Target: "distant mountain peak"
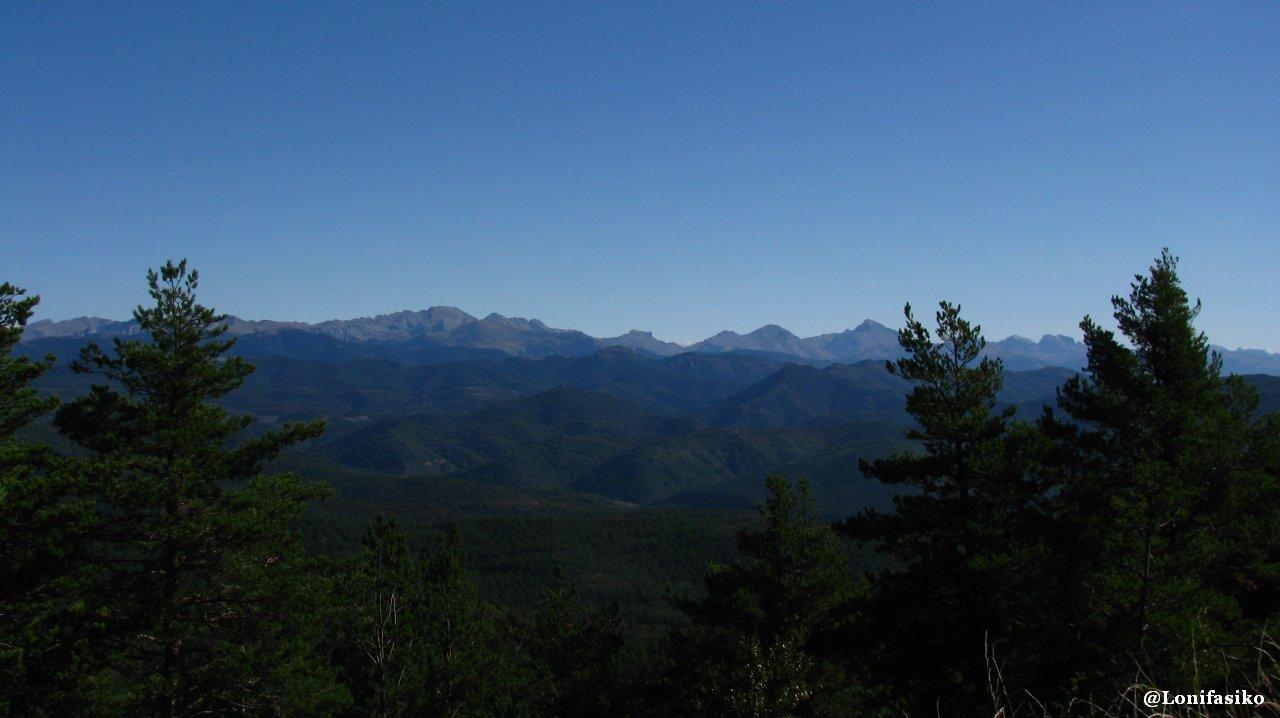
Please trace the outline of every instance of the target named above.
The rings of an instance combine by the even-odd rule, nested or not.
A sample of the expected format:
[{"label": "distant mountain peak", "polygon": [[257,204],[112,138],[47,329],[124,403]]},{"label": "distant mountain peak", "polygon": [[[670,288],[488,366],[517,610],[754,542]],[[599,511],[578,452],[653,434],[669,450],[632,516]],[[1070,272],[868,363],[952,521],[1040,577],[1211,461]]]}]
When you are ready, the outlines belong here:
[{"label": "distant mountain peak", "polygon": [[1046,334],[1041,337],[1038,344],[1043,347],[1076,347],[1082,344],[1074,338],[1069,336],[1057,334]]},{"label": "distant mountain peak", "polygon": [[710,338],[689,347],[690,351],[724,352],[741,351],[766,352],[808,358],[801,340],[789,331],[775,324],[767,324],[745,335],[730,331],[723,331]]},{"label": "distant mountain peak", "polygon": [[440,319],[451,318],[461,321],[476,321],[475,317],[456,307],[444,305],[435,305],[424,309],[419,310],[405,309],[392,312],[348,319],[332,319],[323,321],[311,326],[357,322],[372,322],[418,318],[433,318]]},{"label": "distant mountain peak", "polygon": [[347,341],[403,341],[425,336],[436,336],[447,333],[460,326],[475,322],[476,318],[455,307],[447,306],[434,306],[424,310],[402,310],[390,313],[352,319],[332,319],[312,325],[303,325],[296,327],[308,331],[325,334]]},{"label": "distant mountain peak", "polygon": [[633,329],[622,335],[615,337],[597,339],[597,343],[602,347],[621,347],[648,352],[661,356],[671,356],[683,352],[684,348],[677,344],[660,340],[654,337],[652,332]]},{"label": "distant mountain peak", "polygon": [[745,336],[752,337],[761,336],[787,338],[799,338],[788,330],[776,324],[767,324],[751,332]]}]

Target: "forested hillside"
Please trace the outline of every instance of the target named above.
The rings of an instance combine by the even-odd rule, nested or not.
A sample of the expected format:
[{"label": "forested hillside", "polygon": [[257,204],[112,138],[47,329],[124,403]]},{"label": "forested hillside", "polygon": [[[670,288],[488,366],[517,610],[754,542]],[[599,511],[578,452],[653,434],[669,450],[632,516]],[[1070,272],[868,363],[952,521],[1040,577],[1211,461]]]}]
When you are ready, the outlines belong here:
[{"label": "forested hillside", "polygon": [[[775,326],[750,335],[719,335],[700,351],[675,353],[644,335],[602,349],[593,338],[528,321],[438,311],[374,323],[244,326],[198,303],[196,271],[172,261],[148,275],[150,301],[105,344],[102,323],[18,344],[39,302],[9,283],[0,289],[0,713],[12,715],[619,715],[1130,716],[1147,689],[1207,689],[1280,699],[1274,631],[1280,596],[1280,376],[1230,374],[1194,323],[1197,315],[1167,251],[1113,303],[1116,332],[1086,317],[1081,367],[1009,370],[958,307],[944,301],[928,324],[907,307],[891,361],[795,362],[770,352],[776,344],[807,355],[879,346],[873,326],[804,341]],[[381,344],[405,356],[352,356],[331,348]],[[428,332],[431,362],[411,351],[415,331]],[[287,343],[318,348],[307,358],[272,352]]]},{"label": "forested hillside", "polygon": [[[879,458],[908,445],[903,429],[911,423],[905,399],[911,385],[876,361],[818,366],[765,359],[758,354],[686,353],[668,357],[647,356],[616,346],[589,356],[533,360],[506,356],[423,366],[373,359],[330,362],[253,356],[254,371],[237,391],[218,400],[227,410],[256,417],[250,433],[316,417],[327,420],[324,437],[288,451],[322,457],[320,477],[342,466],[393,476],[449,476],[493,485],[574,491],[628,503],[748,509],[765,496],[760,477],[774,472],[807,477],[825,515],[833,518],[888,501],[894,491],[858,476],[858,458]],[[1005,372],[998,403],[1016,407],[1021,418],[1034,421],[1055,399],[1055,389],[1075,373],[1059,367]],[[65,354],[34,386],[69,401],[87,392],[95,378],[73,372]],[[1261,391],[1260,412],[1275,410],[1280,378],[1252,374],[1243,379]],[[45,418],[24,429],[23,435],[75,452]]]}]

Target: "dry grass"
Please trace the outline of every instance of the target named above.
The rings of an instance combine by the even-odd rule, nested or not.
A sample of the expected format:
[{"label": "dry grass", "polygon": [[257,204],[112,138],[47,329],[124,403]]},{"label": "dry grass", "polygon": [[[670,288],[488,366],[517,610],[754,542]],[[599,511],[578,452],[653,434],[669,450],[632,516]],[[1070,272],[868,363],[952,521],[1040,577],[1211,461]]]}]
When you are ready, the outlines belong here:
[{"label": "dry grass", "polygon": [[[1033,695],[1013,690],[1005,684],[1000,663],[988,645],[986,653],[989,694],[995,718],[1253,718],[1280,715],[1280,644],[1268,634],[1263,633],[1249,660],[1242,660],[1225,652],[1197,651],[1195,658],[1197,666],[1204,665],[1205,659],[1222,662],[1223,674],[1229,676],[1230,690],[1213,686],[1219,695],[1235,691],[1246,691],[1250,695],[1263,697],[1265,703],[1261,705],[1168,705],[1146,706],[1144,699],[1148,692],[1161,689],[1139,675],[1122,694],[1106,700],[1074,699],[1068,706],[1052,711]],[[1195,685],[1191,686],[1165,687],[1171,697],[1180,694],[1199,695],[1201,690],[1209,690],[1210,686]]]}]

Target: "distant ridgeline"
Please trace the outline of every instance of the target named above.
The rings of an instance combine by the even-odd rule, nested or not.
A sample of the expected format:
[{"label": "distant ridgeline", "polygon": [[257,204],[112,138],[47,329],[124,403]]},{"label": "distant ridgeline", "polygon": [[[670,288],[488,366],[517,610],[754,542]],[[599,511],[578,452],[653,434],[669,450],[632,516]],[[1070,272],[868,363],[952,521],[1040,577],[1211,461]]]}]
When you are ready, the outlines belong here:
[{"label": "distant ridgeline", "polygon": [[[883,359],[897,355],[896,332],[870,321],[845,332],[801,339],[773,325],[742,336],[727,331],[687,348],[661,341],[639,331],[606,340],[494,314],[480,321],[454,308],[440,308],[314,325],[231,319],[237,342],[233,352],[250,357],[256,369],[241,389],[221,400],[231,411],[254,415],[263,429],[294,420],[327,419],[326,435],[305,449],[311,467],[328,476],[340,468],[391,476],[445,476],[523,491],[565,491],[579,496],[646,505],[746,508],[762,496],[761,476],[774,471],[809,477],[823,512],[840,517],[867,505],[886,506],[891,494],[882,484],[861,479],[857,459],[880,457],[904,446],[906,382],[886,372]],[[1032,419],[1054,400],[1056,388],[1085,363],[1082,344],[1066,337],[1046,337],[1038,343],[1015,337],[988,345],[1008,366],[999,400]],[[34,355],[55,354],[60,364],[39,380],[38,387],[70,398],[84,393],[94,379],[73,374],[65,364],[88,341],[137,334],[135,323],[82,319],[29,324],[19,350]],[[1246,379],[1261,391],[1263,411],[1280,408],[1280,378],[1260,373],[1280,370],[1280,356],[1257,352],[1229,352],[1228,368],[1253,372]],[[56,445],[58,438],[46,424],[31,428]]]},{"label": "distant ridgeline", "polygon": [[[555,356],[582,357],[610,347],[627,347],[642,355],[664,357],[687,353],[752,353],[771,359],[819,365],[897,358],[900,353],[895,330],[867,319],[854,329],[802,338],[777,325],[767,325],[744,335],[727,330],[689,346],[658,340],[649,332],[635,330],[616,337],[596,338],[576,330],[551,328],[536,319],[506,317],[495,313],[480,319],[454,307],[439,306],[419,311],[408,310],[372,317],[311,323],[230,318],[230,332],[241,337],[236,351],[243,356],[270,356],[327,361],[373,358],[412,364],[429,364],[510,356],[537,359]],[[31,322],[22,336],[28,352],[46,351],[70,357],[84,340],[95,337],[130,336],[138,333],[136,322],[86,317],[61,321],[43,320]],[[1085,364],[1085,345],[1068,336],[1046,335],[1037,342],[1017,335],[988,344],[987,353],[1004,360],[1006,370],[1021,370],[1056,367],[1078,370]],[[1215,348],[1223,355],[1225,372],[1280,375],[1280,355],[1259,350]]]}]

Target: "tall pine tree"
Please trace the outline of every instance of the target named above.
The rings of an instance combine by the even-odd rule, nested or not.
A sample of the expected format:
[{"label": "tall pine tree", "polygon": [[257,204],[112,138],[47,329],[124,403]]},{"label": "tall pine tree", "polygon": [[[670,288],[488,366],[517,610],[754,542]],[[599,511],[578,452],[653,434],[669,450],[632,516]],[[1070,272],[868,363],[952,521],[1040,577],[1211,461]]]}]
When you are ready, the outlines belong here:
[{"label": "tall pine tree", "polygon": [[310,656],[315,624],[306,559],[297,544],[294,523],[306,502],[326,492],[291,475],[261,475],[262,464],[288,445],[320,435],[323,423],[293,424],[249,438],[242,436],[252,417],[230,415],[214,402],[240,385],[253,368],[241,358],[226,356],[235,339],[227,339],[225,317],[196,302],[198,276],[182,262],[147,273],[152,303],[133,312],[145,339],[116,339],[110,354],[92,343],[83,350],[74,370],[101,376],[107,381],[59,411],[55,423],[67,436],[94,454],[86,476],[103,516],[93,549],[108,575],[97,590],[108,603],[102,640],[115,681],[116,707],[131,714],[174,715],[225,712],[321,711],[334,696],[330,680]]},{"label": "tall pine tree", "polygon": [[1258,395],[1237,376],[1223,376],[1221,359],[1193,324],[1201,305],[1191,303],[1178,278],[1176,259],[1166,249],[1145,275],[1136,275],[1128,297],[1113,297],[1114,317],[1123,339],[1086,317],[1081,324],[1088,353],[1087,373],[1064,384],[1057,398],[1065,419],[1049,411],[1041,423],[1055,443],[1064,524],[1071,540],[1060,548],[1060,559],[1073,568],[1079,589],[1070,618],[1087,652],[1079,660],[1081,690],[1107,695],[1137,680],[1176,689],[1223,679],[1234,659],[1248,658],[1263,626],[1280,616],[1280,446],[1280,416],[1255,417]]},{"label": "tall pine tree", "polygon": [[983,356],[985,345],[980,328],[962,318],[959,307],[943,301],[936,315],[936,337],[914,317],[909,304],[899,342],[906,356],[886,365],[889,372],[915,384],[907,397],[907,409],[919,426],[908,433],[923,449],[901,452],[886,459],[860,463],[864,475],[906,489],[895,495],[893,512],[866,510],[840,524],[840,531],[862,542],[869,542],[896,560],[896,565],[874,577],[874,593],[861,642],[871,653],[880,680],[894,686],[915,712],[963,715],[989,705],[987,661],[992,655],[1027,673],[1033,673],[1034,651],[1014,652],[1030,642],[1017,634],[1037,631],[1036,568],[1045,554],[1040,539],[1047,522],[1047,488],[1029,473],[1042,444],[1035,433],[1013,423],[1014,409],[996,406],[1004,375],[1000,360]]}]

